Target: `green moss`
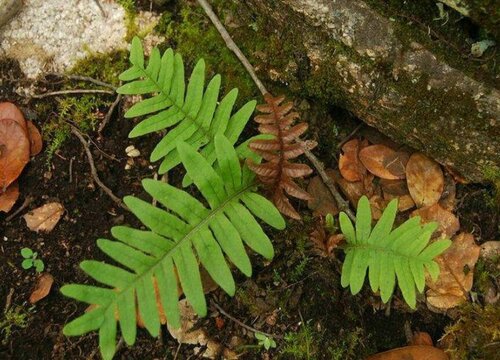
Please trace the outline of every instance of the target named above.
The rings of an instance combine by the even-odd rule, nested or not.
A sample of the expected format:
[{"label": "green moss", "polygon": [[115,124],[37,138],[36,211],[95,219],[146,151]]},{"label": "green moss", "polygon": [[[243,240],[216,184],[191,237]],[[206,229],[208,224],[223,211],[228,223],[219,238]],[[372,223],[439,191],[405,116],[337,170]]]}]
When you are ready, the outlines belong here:
[{"label": "green moss", "polygon": [[169,13],[164,13],[155,30],[168,39],[164,47],[172,47],[183,56],[188,66],[192,67],[197,59],[204,58],[207,67],[207,71],[210,77],[218,73],[222,74],[223,84],[226,92],[233,88],[238,87],[240,94],[239,99],[240,103],[258,95],[257,89],[249,75],[234,54],[229,50],[216,29],[212,24],[202,9],[196,3],[180,2],[174,16]]},{"label": "green moss", "polygon": [[127,30],[126,39],[127,41],[131,41],[134,36],[138,34],[139,29],[136,23],[137,11],[135,0],[117,0],[118,4],[119,4],[124,8],[126,16],[126,26]]},{"label": "green moss", "polygon": [[447,327],[443,340],[446,345],[448,354],[451,360],[485,360],[497,358],[498,353],[498,345],[500,341],[500,307],[496,305],[489,305],[482,307],[477,304],[466,303],[459,311],[459,319],[452,325]]},{"label": "green moss", "polygon": [[319,346],[322,335],[316,332],[309,323],[305,323],[296,331],[287,333],[284,338],[285,342],[280,352],[280,358],[303,360],[315,359],[320,350]]},{"label": "green moss", "polygon": [[34,307],[26,309],[20,306],[13,306],[3,313],[3,317],[0,321],[0,334],[2,338],[1,344],[5,346],[9,341],[13,330],[17,329],[23,329],[27,327],[33,313]]},{"label": "green moss", "polygon": [[487,168],[483,170],[483,173],[486,180],[491,182],[495,188],[493,196],[491,198],[491,202],[490,207],[495,208],[500,208],[500,168],[487,167]]}]

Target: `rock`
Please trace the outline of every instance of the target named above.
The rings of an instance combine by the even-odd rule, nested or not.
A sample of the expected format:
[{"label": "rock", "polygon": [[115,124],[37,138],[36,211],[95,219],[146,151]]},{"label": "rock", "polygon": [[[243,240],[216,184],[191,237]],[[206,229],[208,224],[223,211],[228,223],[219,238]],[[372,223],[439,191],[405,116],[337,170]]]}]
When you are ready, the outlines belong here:
[{"label": "rock", "polygon": [[23,6],[23,4],[22,0],[0,0],[0,28],[6,24],[20,11]]}]

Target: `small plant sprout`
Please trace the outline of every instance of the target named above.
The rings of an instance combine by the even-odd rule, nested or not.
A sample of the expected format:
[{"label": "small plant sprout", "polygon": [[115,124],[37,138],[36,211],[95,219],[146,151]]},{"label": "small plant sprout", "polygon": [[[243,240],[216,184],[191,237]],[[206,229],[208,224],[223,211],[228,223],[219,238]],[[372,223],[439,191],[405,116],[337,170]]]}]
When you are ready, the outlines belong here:
[{"label": "small plant sprout", "polygon": [[258,340],[258,344],[259,346],[264,348],[266,351],[272,348],[276,348],[276,342],[270,337],[262,333],[258,332],[255,333],[255,338]]},{"label": "small plant sprout", "polygon": [[335,233],[337,229],[333,215],[330,213],[328,213],[325,218],[325,227],[327,231],[331,233]]},{"label": "small plant sprout", "polygon": [[27,270],[33,268],[35,269],[37,273],[41,273],[43,271],[45,267],[44,262],[40,259],[38,257],[38,253],[36,252],[32,252],[34,251],[29,248],[22,248],[21,250],[21,254],[24,259],[21,264],[23,269]]}]

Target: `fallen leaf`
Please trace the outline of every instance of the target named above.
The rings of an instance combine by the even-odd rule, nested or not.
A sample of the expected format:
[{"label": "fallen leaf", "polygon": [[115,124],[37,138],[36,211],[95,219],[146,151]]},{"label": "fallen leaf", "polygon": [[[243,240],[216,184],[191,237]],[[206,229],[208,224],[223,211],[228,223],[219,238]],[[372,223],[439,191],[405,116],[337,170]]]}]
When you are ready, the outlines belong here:
[{"label": "fallen leaf", "polygon": [[313,210],[314,216],[325,216],[329,213],[334,216],[338,214],[339,210],[338,211],[337,205],[331,193],[323,182],[319,176],[316,176],[310,180],[306,191],[310,194],[311,198],[308,202],[309,209]]},{"label": "fallen leaf", "polygon": [[28,136],[30,143],[30,156],[34,156],[40,153],[42,149],[43,145],[42,137],[38,129],[31,121],[26,122],[27,126]]},{"label": "fallen leaf", "polygon": [[0,212],[4,212],[6,213],[10,211],[16,202],[19,196],[19,187],[17,181],[13,183],[2,193],[0,189]]},{"label": "fallen leaf", "polygon": [[403,212],[415,207],[415,204],[412,198],[409,194],[405,195],[398,196],[387,193],[384,192],[384,199],[388,202],[393,199],[396,198],[398,199],[398,210],[399,212]]},{"label": "fallen leaf", "polygon": [[471,290],[473,283],[473,279],[474,267],[478,259],[480,251],[480,247],[475,244],[474,237],[468,233],[461,233],[453,238],[452,244],[443,254],[435,259],[438,264],[440,269],[440,274],[438,279],[435,283],[428,277],[426,282],[429,288],[426,293],[428,306],[432,310],[436,309],[440,311],[455,307],[463,302],[467,299],[467,293]]},{"label": "fallen leaf", "polygon": [[449,360],[448,355],[442,350],[432,346],[426,345],[412,345],[414,346],[409,346],[397,348],[367,357],[366,360]]},{"label": "fallen leaf", "polygon": [[434,235],[434,237],[440,237],[449,239],[454,235],[460,230],[460,225],[459,220],[454,214],[447,210],[442,208],[440,204],[436,203],[436,204],[418,209],[412,212],[411,216],[421,216],[421,223],[437,222],[439,226]]},{"label": "fallen leaf", "polygon": [[0,120],[0,191],[4,189],[17,179],[27,163],[28,163],[30,151],[29,150],[30,144],[25,132],[19,124],[14,119],[4,119],[6,118]]},{"label": "fallen leaf", "polygon": [[364,195],[371,197],[373,194],[374,190],[372,185],[372,181],[374,177],[371,173],[366,175],[363,181],[354,182],[350,182],[344,179],[340,174],[340,172],[332,169],[327,169],[326,172],[330,178],[332,178],[339,187],[343,194],[344,194],[354,207],[357,207],[358,200]]},{"label": "fallen leaf", "polygon": [[362,142],[358,139],[352,139],[344,144],[342,147],[343,154],[340,155],[339,160],[339,169],[342,176],[348,181],[354,182],[357,181],[361,181],[366,173],[366,169],[360,161],[358,156],[360,149],[367,146],[369,144],[366,140]]},{"label": "fallen leaf", "polygon": [[381,178],[390,180],[401,179],[405,178],[405,174],[401,175],[396,175],[387,168],[387,164],[394,167],[392,168],[396,168],[400,165],[396,165],[399,161],[397,154],[394,150],[386,146],[378,144],[380,145],[373,145],[363,148],[359,153],[359,158],[363,165],[373,174]]},{"label": "fallen leaf", "polygon": [[452,176],[448,173],[444,173],[444,185],[443,192],[439,201],[439,204],[445,209],[451,211],[455,210],[456,202],[456,184]]},{"label": "fallen leaf", "polygon": [[406,166],[410,156],[407,152],[397,152],[393,152],[395,153],[384,158],[383,164],[386,169],[393,175],[400,179],[404,179],[406,176]]},{"label": "fallen leaf", "polygon": [[19,108],[15,104],[8,102],[2,102],[0,105],[0,120],[5,119],[11,119],[20,125],[26,135],[28,132],[26,121],[23,114]]},{"label": "fallen leaf", "polygon": [[369,200],[371,208],[372,219],[376,220],[380,219],[381,216],[388,203],[385,199],[378,195],[373,195]]},{"label": "fallen leaf", "polygon": [[40,231],[44,232],[48,232],[52,231],[59,221],[61,217],[64,212],[64,208],[61,203],[55,202],[51,202],[53,203],[48,203],[38,208],[31,211],[27,214],[23,216],[29,229],[33,231],[39,232]]},{"label": "fallen leaf", "polygon": [[54,281],[54,279],[52,275],[48,273],[43,273],[38,279],[35,288],[31,294],[29,300],[31,304],[33,304],[44,298],[49,294]]},{"label": "fallen leaf", "polygon": [[179,343],[204,346],[207,348],[202,355],[202,357],[212,359],[218,358],[222,354],[227,359],[237,359],[237,354],[235,353],[218,342],[210,338],[207,333],[203,328],[195,328],[198,318],[193,309],[186,299],[179,300],[179,306],[181,318],[181,325],[178,329],[171,327],[167,322],[167,328],[173,338],[177,340]]},{"label": "fallen leaf", "polygon": [[433,346],[433,342],[431,336],[426,332],[415,332],[411,340],[409,345],[426,345]]},{"label": "fallen leaf", "polygon": [[409,194],[409,191],[405,180],[394,180],[380,179],[379,183],[384,194],[388,194],[398,196],[406,195]]},{"label": "fallen leaf", "polygon": [[411,155],[406,167],[407,184],[410,193],[418,208],[419,207],[429,206],[438,202],[443,192],[444,184],[444,177],[440,165],[433,160],[420,153],[416,153]]}]

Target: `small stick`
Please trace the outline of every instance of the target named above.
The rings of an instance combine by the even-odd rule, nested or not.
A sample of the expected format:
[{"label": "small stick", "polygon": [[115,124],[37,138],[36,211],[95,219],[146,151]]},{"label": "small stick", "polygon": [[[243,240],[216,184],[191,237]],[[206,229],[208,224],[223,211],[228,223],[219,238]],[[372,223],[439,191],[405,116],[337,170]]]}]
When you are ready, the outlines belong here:
[{"label": "small stick", "polygon": [[10,288],[9,292],[6,299],[6,304],[4,310],[4,315],[8,311],[12,303],[12,299],[14,292],[14,288]]},{"label": "small stick", "polygon": [[110,107],[105,117],[101,123],[98,129],[99,136],[101,134],[105,127],[109,122],[115,109],[120,102],[122,98],[122,94],[118,94],[115,100]]},{"label": "small stick", "polygon": [[[198,2],[203,8],[210,19],[219,32],[226,44],[228,48],[234,52],[252,78],[262,94],[263,95],[268,94],[267,90],[256,74],[253,67],[245,56],[233,40],[223,25],[206,0],[198,0]],[[342,197],[331,180],[326,173],[323,165],[310,150],[306,142],[297,139],[297,141],[303,145],[305,155],[310,161],[337,202],[339,209],[343,211],[354,221],[356,221],[354,215],[350,209],[348,204]]]},{"label": "small stick", "polygon": [[114,90],[116,90],[115,86],[111,84],[88,76],[78,75],[69,74],[55,73],[50,73],[47,75],[49,75],[68,78],[68,79],[72,80],[85,81],[93,83],[101,86],[110,88]]},{"label": "small stick", "polygon": [[[303,145],[304,149],[304,154],[309,160],[313,165],[320,176],[322,180],[327,187],[337,203],[339,209],[347,214],[351,220],[356,221],[354,213],[351,211],[348,203],[340,194],[331,178],[327,175],[322,162],[309,150],[308,150],[306,145]],[[300,143],[304,144],[304,142],[300,142]]]},{"label": "small stick", "polygon": [[84,147],[90,166],[91,170],[91,174],[94,180],[103,191],[116,203],[125,210],[129,211],[128,207],[124,204],[122,200],[117,197],[100,179],[97,173],[93,157],[90,150],[89,145],[82,135],[75,127],[71,125],[72,132],[80,141]]},{"label": "small stick", "polygon": [[21,212],[33,201],[33,197],[29,196],[27,196],[24,201],[22,205],[13,213],[6,218],[5,221],[8,222],[9,222]]},{"label": "small stick", "polygon": [[198,2],[202,7],[205,11],[207,15],[210,19],[219,32],[226,44],[229,49],[234,52],[237,57],[250,75],[262,94],[264,95],[269,92],[267,90],[256,74],[253,67],[245,56],[233,40],[217,16],[213,11],[211,7],[206,0],[198,0]]},{"label": "small stick", "polygon": [[270,338],[282,339],[282,337],[283,336],[270,334],[263,331],[258,330],[242,322],[229,314],[222,309],[218,304],[213,301],[211,303],[215,306],[220,313],[239,325],[244,328],[255,333],[260,333]]},{"label": "small stick", "polygon": [[96,89],[73,89],[71,90],[65,90],[50,92],[42,94],[38,94],[32,95],[32,98],[39,99],[40,99],[52,96],[63,95],[81,94],[98,93],[113,95],[115,92],[110,90]]}]

